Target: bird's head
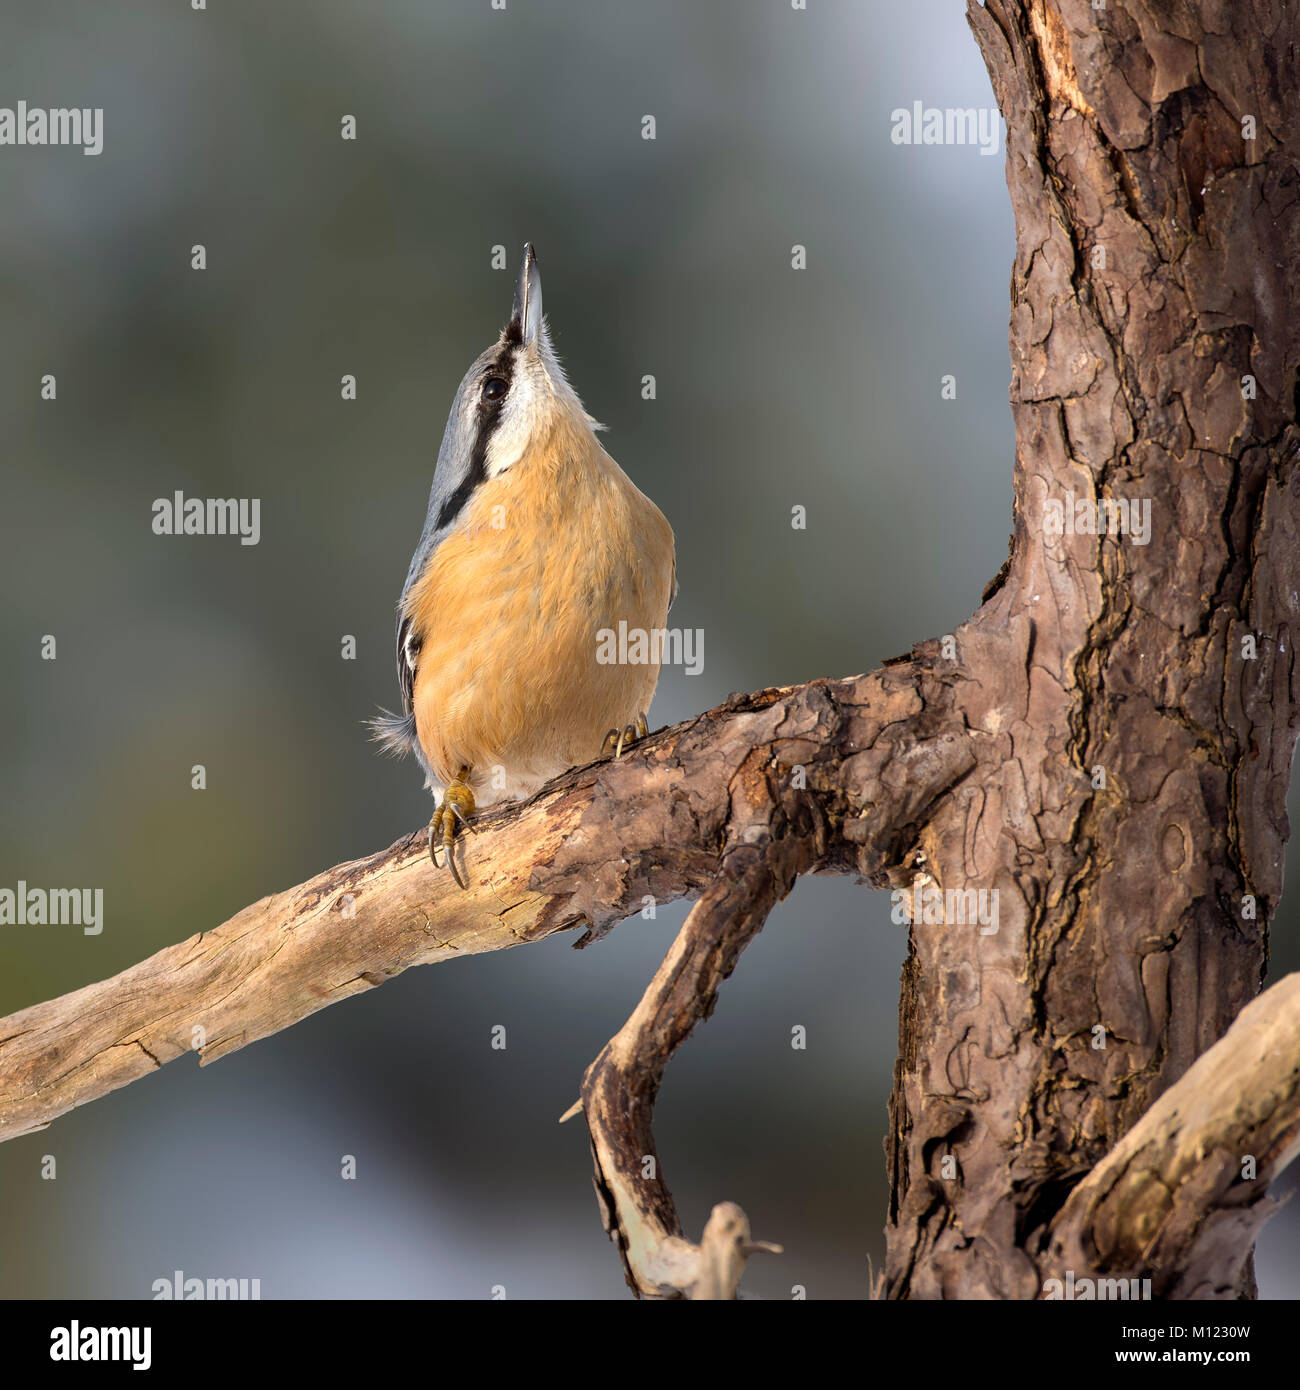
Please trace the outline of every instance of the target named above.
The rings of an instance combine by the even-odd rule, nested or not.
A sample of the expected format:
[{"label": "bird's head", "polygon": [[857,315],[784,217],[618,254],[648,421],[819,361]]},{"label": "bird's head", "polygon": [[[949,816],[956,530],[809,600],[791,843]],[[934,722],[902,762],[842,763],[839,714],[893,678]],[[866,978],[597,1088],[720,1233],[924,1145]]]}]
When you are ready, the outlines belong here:
[{"label": "bird's head", "polygon": [[510,318],[496,342],[475,360],[460,383],[449,417],[440,450],[435,491],[441,494],[438,526],[448,525],[476,487],[517,464],[533,443],[541,443],[561,421],[587,432],[602,427],[588,415],[567,379],[551,346],[549,330],[543,316],[542,285],[533,245],[526,243]]}]

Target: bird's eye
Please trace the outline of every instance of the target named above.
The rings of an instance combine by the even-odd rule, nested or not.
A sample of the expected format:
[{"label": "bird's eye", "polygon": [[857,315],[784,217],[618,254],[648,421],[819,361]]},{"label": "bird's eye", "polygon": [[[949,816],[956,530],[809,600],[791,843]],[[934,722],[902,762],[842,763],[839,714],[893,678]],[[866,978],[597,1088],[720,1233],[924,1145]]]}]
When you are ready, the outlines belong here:
[{"label": "bird's eye", "polygon": [[494,402],[499,400],[505,395],[509,385],[503,378],[493,376],[487,379],[482,388],[481,399],[485,402]]}]

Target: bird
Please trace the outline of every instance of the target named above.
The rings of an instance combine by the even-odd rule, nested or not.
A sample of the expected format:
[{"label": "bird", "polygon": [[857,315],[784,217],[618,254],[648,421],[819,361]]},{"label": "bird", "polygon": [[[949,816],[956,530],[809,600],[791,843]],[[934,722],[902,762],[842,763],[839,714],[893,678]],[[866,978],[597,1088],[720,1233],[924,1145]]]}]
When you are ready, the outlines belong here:
[{"label": "bird", "polygon": [[397,606],[396,657],[402,708],[372,720],[373,735],[388,752],[416,755],[436,800],[429,828],[429,855],[437,867],[439,847],[459,887],[469,887],[454,861],[458,827],[472,831],[476,814],[502,802],[526,799],[556,774],[611,754],[615,757],[649,733],[648,712],[658,683],[662,650],[651,641],[636,648],[647,660],[609,660],[611,631],[662,632],[677,589],[675,542],[669,521],[603,448],[596,433],[604,429],[585,409],[553,349],[535,247],[526,243],[509,319],[496,341],[474,360],[456,390],[435,467],[426,516]]}]

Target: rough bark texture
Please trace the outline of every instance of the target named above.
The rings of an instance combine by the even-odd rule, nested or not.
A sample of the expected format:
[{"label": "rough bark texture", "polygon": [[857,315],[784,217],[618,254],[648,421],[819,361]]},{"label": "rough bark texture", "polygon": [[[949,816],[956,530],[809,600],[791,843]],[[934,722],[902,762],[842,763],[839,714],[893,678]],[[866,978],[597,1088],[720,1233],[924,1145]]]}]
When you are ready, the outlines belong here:
[{"label": "rough bark texture", "polygon": [[[1012,404],[1017,436],[1013,551],[1000,585],[957,638],[957,660],[944,668],[979,764],[925,824],[915,851],[941,885],[999,889],[1000,932],[981,938],[951,927],[914,928],[901,1005],[901,1042],[894,1094],[887,1288],[892,1297],[1033,1297],[1040,1283],[1039,1249],[1066,1195],[1259,990],[1268,920],[1280,894],[1286,794],[1296,733],[1292,630],[1297,605],[1296,424],[1300,73],[1295,5],[1198,0],[1171,3],[992,0],[968,12],[1008,125],[1007,175],[1018,228],[1011,291]],[[1151,499],[1151,540],[1045,533],[1046,501],[1066,497]],[[957,1179],[940,1177],[942,1156],[956,1157]],[[1244,635],[1256,639],[1257,659],[1242,659]],[[1255,117],[1255,139],[1243,140],[1243,117]]]},{"label": "rough bark texture", "polygon": [[[1229,1297],[1250,1293],[1249,1243],[1269,1209],[1266,1185],[1295,1154],[1300,1127],[1300,981],[1290,976],[1226,1030],[1261,987],[1269,920],[1280,894],[1286,794],[1297,726],[1291,628],[1300,607],[1296,402],[1300,395],[1299,38],[1295,8],[1281,1],[991,0],[968,11],[1009,128],[1007,173],[1017,224],[1011,330],[1016,451],[1012,553],[970,623],[871,675],[740,696],[611,762],[567,773],[526,805],[489,815],[463,846],[471,893],[428,865],[421,834],[263,902],[114,978],[0,1021],[0,1139],[27,1132],[193,1048],[208,1061],[415,964],[527,942],[578,923],[597,936],[653,899],[703,894],[637,1010],[589,1069],[582,1091],[602,1207],[633,1289],[645,1296],[731,1297],[752,1244],[740,1209],[720,1203],[698,1247],[684,1237],[654,1152],[650,1115],[662,1072],[771,908],[805,872],[854,872],[879,885],[997,892],[997,931],[914,921],[904,975],[888,1160],[892,1187],[884,1297],[1032,1298],[1065,1273],[1149,1278],[1164,1296]],[[1150,536],[1051,532],[1049,508],[1072,500],[1149,502]]]},{"label": "rough bark texture", "polygon": [[1233,1286],[1256,1231],[1280,1205],[1267,1195],[1268,1184],[1300,1153],[1300,974],[1290,974],[1247,1007],[1223,1039],[1199,1058],[1185,1076],[1159,1100],[1072,1192],[1057,1221],[1046,1264],[1048,1276],[1063,1280],[1069,1270],[1122,1277],[1134,1269],[1151,1278],[1155,1298],[1212,1298]]},{"label": "rough bark texture", "polygon": [[[428,860],[425,831],[417,831],[381,853],[331,869],[298,887],[256,902],[220,926],[164,950],[118,975],[0,1020],[0,1140],[30,1131],[192,1050],[209,1062],[416,965],[523,944],[579,924],[598,937],[652,896],[660,905],[705,887],[727,866],[754,854],[779,878],[765,896],[783,895],[801,870],[876,870],[909,841],[912,824],[970,762],[956,731],[924,717],[914,671],[891,668],[879,674],[734,697],[724,706],[650,737],[629,756],[565,773],[529,802],[484,816],[459,848],[472,885],[466,894]],[[793,765],[807,765],[808,789],[793,790]],[[701,979],[695,993],[701,1009],[711,986]]]}]

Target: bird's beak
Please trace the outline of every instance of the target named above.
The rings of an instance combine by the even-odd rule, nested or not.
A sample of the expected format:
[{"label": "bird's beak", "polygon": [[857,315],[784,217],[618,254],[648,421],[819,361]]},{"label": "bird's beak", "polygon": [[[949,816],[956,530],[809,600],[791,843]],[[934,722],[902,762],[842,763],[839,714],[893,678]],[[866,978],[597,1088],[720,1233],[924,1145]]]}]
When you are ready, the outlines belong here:
[{"label": "bird's beak", "polygon": [[535,251],[531,243],[525,243],[518,282],[512,309],[510,327],[517,327],[524,345],[528,346],[536,342],[540,334],[543,310],[541,280]]}]

